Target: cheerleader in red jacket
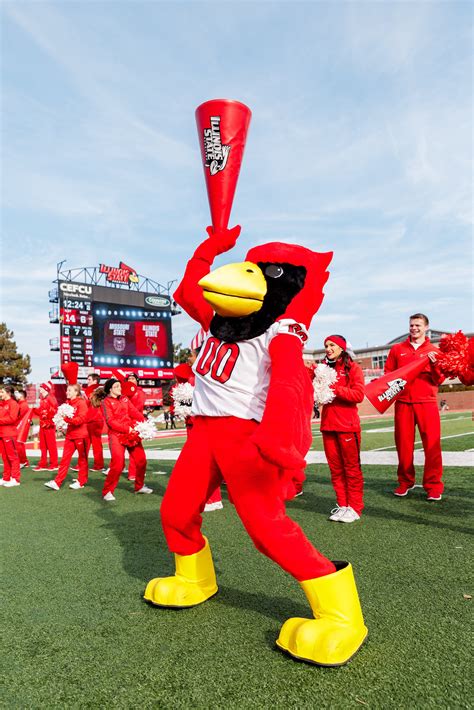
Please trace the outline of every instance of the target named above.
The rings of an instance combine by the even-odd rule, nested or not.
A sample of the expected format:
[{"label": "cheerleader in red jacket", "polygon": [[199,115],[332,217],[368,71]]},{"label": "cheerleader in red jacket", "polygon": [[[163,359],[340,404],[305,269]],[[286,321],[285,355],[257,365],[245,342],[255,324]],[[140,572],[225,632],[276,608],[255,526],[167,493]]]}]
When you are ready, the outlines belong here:
[{"label": "cheerleader in red jacket", "polygon": [[111,459],[110,466],[102,492],[104,501],[115,501],[114,492],[124,467],[125,459],[125,451],[128,450],[131,460],[135,462],[136,469],[135,492],[142,494],[151,494],[153,490],[144,484],[146,468],[146,456],[140,439],[134,430],[134,425],[140,421],[144,421],[144,416],[133,405],[128,398],[121,396],[121,384],[119,380],[112,378],[107,380],[103,388],[98,388],[92,396],[92,405],[101,407],[108,430],[109,447],[111,452]]},{"label": "cheerleader in red jacket", "polygon": [[88,408],[87,419],[88,442],[87,449],[87,454],[89,454],[90,445],[92,446],[93,456],[93,471],[103,471],[104,467],[104,462],[102,440],[102,434],[104,427],[104,421],[101,409],[93,406],[90,400],[93,393],[100,385],[100,376],[96,373],[90,373],[87,378],[87,385],[85,392],[87,399]]},{"label": "cheerleader in red jacket", "polygon": [[[56,437],[56,430],[53,418],[57,411],[58,407],[57,401],[53,394],[53,386],[51,382],[41,384],[39,390],[40,400],[39,407],[33,409],[33,413],[39,417],[40,435],[40,444],[41,456],[38,465],[34,467],[35,471],[47,470],[54,471],[58,470],[58,455]],[[49,455],[49,467],[48,464],[48,453]]]},{"label": "cheerleader in red jacket", "polygon": [[82,398],[80,385],[76,384],[71,384],[67,386],[66,396],[68,401],[67,403],[73,407],[74,412],[71,416],[63,418],[67,426],[63,454],[57,476],[52,480],[45,483],[44,485],[53,490],[59,490],[67,475],[68,469],[74,452],[77,451],[78,455],[78,479],[68,486],[72,489],[79,489],[84,487],[88,480],[88,468],[87,449],[88,433],[86,424],[88,408],[86,401]]},{"label": "cheerleader in red jacket", "polygon": [[[23,390],[17,390],[15,393],[16,402],[17,400],[19,407],[19,421],[28,413],[29,409],[28,403],[26,397],[26,392]],[[25,444],[21,442],[17,441],[17,448],[19,456],[20,462],[20,468],[29,467],[29,462],[26,453]]]},{"label": "cheerleader in red jacket", "polygon": [[16,429],[19,419],[19,406],[14,397],[14,388],[9,385],[3,385],[0,390],[0,452],[3,462],[3,477],[0,481],[0,485],[6,488],[12,487],[20,485],[20,464],[16,441],[17,429]]},{"label": "cheerleader in red jacket", "polygon": [[[127,382],[134,388],[133,394],[129,398],[131,403],[142,416],[144,412],[146,396],[142,388],[138,387],[138,380],[135,374],[131,372],[126,378]],[[128,470],[128,480],[132,481],[136,481],[136,467],[132,458],[130,458]]]},{"label": "cheerleader in red jacket", "polygon": [[351,523],[359,519],[364,506],[363,501],[363,476],[360,463],[360,455],[361,429],[357,406],[364,398],[364,377],[361,369],[353,360],[347,351],[347,341],[342,335],[330,335],[325,339],[324,344],[326,353],[325,364],[335,369],[337,376],[336,382],[333,386],[335,397],[333,401],[323,406],[320,429],[322,433],[324,448],[331,474],[331,479],[336,495],[337,506],[331,513],[329,520],[338,522]]}]

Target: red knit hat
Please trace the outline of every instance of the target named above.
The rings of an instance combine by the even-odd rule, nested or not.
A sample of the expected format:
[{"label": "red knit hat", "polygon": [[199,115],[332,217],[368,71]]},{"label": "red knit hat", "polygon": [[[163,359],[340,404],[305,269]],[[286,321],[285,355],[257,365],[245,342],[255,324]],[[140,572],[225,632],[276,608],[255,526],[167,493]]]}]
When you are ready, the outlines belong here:
[{"label": "red knit hat", "polygon": [[330,341],[342,348],[345,351],[347,348],[347,344],[346,340],[343,336],[335,334],[334,335],[330,335],[325,338],[324,340],[324,344],[325,346],[327,341]]},{"label": "red knit hat", "polygon": [[49,393],[52,391],[53,386],[51,382],[47,382],[49,383],[41,383],[39,387],[45,390]]}]

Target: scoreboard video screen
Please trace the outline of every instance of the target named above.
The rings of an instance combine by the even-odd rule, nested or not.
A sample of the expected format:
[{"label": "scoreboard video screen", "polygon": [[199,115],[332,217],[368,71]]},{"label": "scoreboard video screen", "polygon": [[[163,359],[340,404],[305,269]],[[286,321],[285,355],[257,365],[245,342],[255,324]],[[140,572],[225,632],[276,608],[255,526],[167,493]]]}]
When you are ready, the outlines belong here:
[{"label": "scoreboard video screen", "polygon": [[76,361],[80,368],[93,369],[105,377],[112,376],[117,368],[136,373],[139,378],[172,378],[173,351],[171,325],[171,306],[169,297],[144,292],[65,281],[58,281],[59,301],[60,339],[61,362]]}]

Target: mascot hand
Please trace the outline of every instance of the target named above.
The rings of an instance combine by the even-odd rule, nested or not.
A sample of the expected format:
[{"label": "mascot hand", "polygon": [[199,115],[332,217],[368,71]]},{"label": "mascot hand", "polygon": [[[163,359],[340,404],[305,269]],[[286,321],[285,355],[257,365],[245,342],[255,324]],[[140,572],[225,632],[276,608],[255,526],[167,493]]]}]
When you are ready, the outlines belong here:
[{"label": "mascot hand", "polygon": [[268,462],[278,467],[291,470],[295,469],[300,470],[305,468],[306,462],[304,458],[293,444],[285,445],[277,441],[274,435],[269,437],[265,436],[263,433],[257,432],[252,438],[252,442],[258,449],[262,457]]},{"label": "mascot hand", "polygon": [[216,256],[228,251],[234,247],[241,232],[241,226],[238,225],[230,229],[220,230],[214,230],[212,226],[208,226],[206,230],[215,247]]}]

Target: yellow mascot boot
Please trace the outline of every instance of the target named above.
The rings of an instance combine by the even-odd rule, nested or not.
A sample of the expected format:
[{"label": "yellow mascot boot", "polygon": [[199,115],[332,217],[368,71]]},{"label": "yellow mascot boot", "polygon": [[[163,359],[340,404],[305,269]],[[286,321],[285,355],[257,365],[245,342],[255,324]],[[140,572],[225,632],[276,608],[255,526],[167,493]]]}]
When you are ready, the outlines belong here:
[{"label": "yellow mascot boot", "polygon": [[144,595],[144,599],[158,606],[181,608],[191,607],[202,603],[214,595],[218,590],[213,562],[208,541],[205,537],[205,547],[196,554],[184,556],[175,554],[176,574],[170,577],[152,579],[147,585]]},{"label": "yellow mascot boot", "polygon": [[337,572],[300,583],[311,606],[315,619],[292,618],[286,621],[280,631],[277,646],[297,658],[324,666],[341,666],[352,658],[365,640],[368,632],[364,622],[351,564],[346,562],[334,562]]}]

